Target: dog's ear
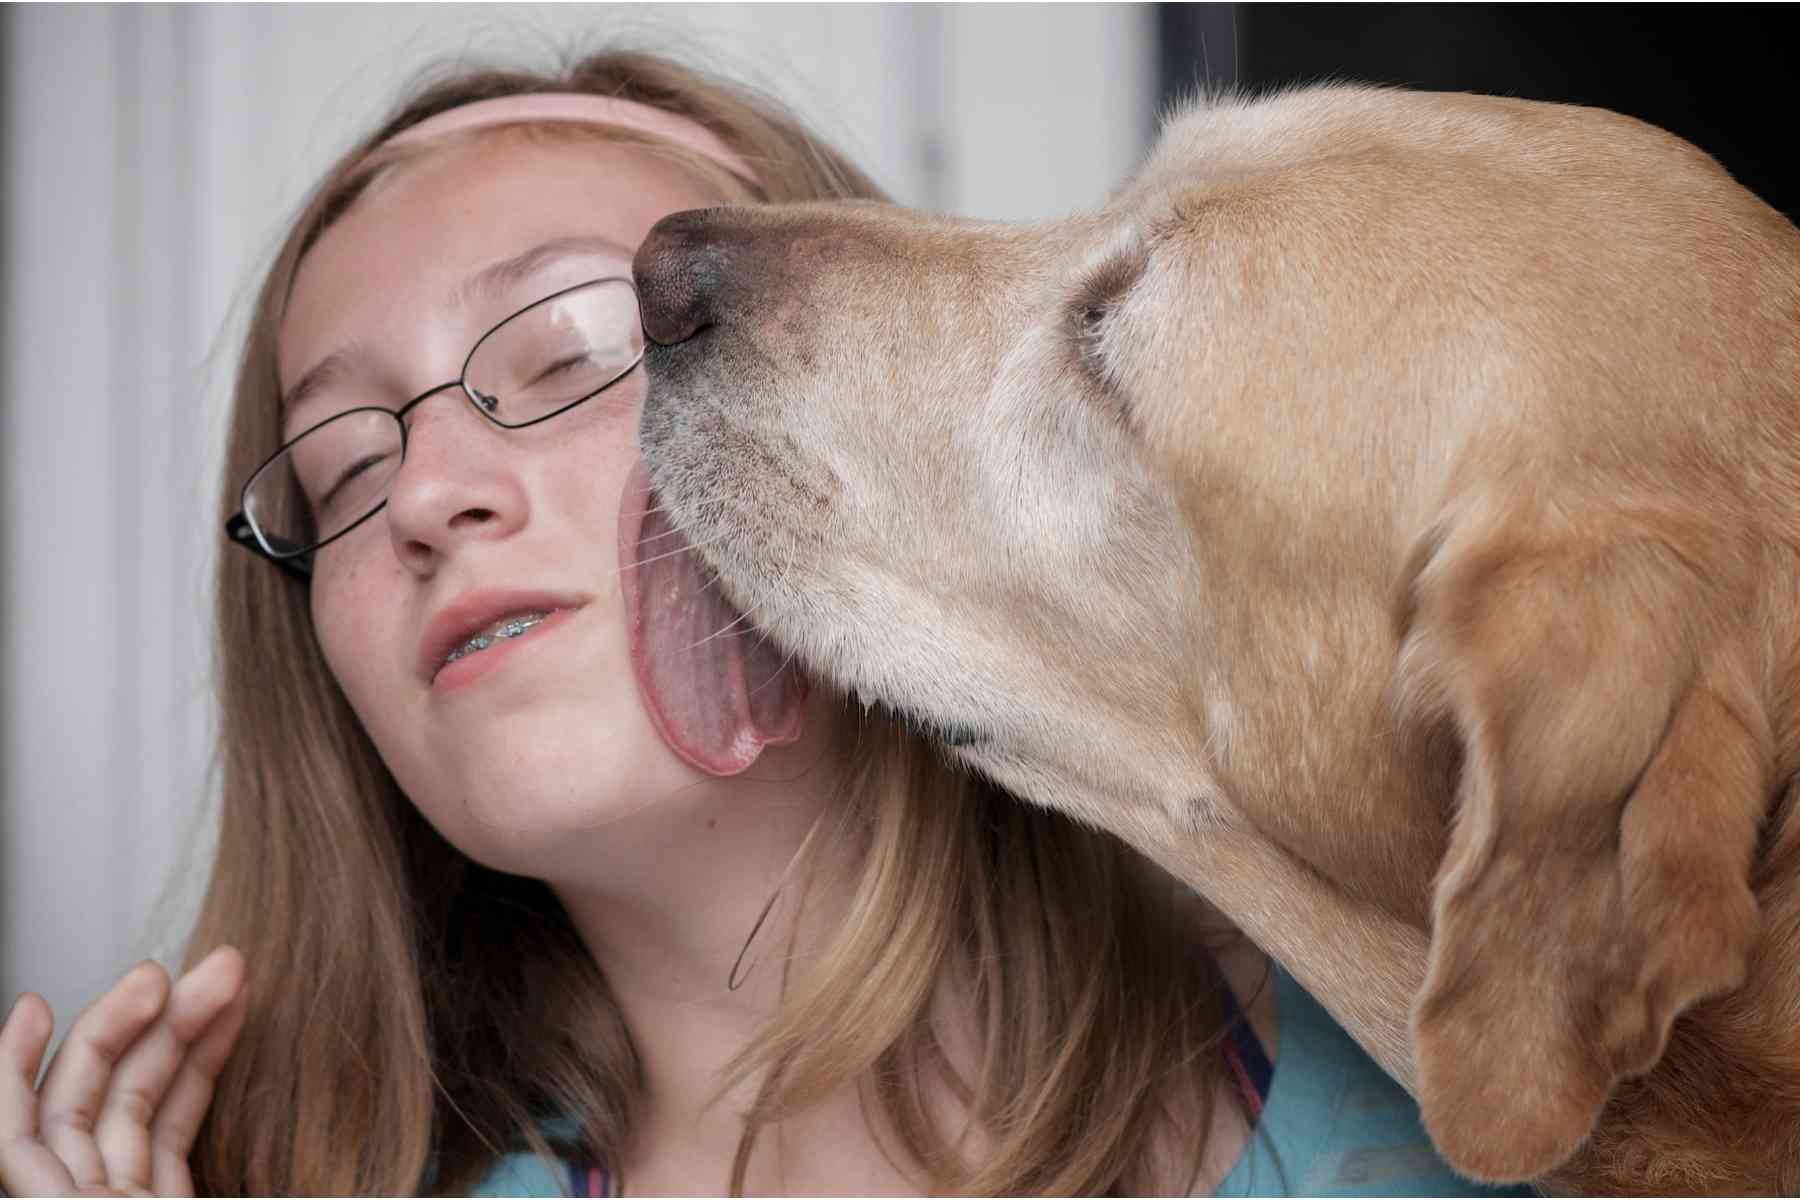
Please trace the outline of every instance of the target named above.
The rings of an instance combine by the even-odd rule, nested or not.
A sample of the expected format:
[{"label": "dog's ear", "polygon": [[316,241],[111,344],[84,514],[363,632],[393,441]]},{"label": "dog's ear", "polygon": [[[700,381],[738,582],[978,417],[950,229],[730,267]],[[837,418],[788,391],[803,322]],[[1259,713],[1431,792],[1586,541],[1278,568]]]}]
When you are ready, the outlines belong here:
[{"label": "dog's ear", "polygon": [[1422,1118],[1446,1161],[1478,1179],[1519,1180],[1541,1175],[1579,1148],[1619,1079],[1647,1071],[1661,1056],[1672,1021],[1688,1004],[1739,984],[1759,920],[1748,877],[1771,772],[1771,737],[1752,668],[1751,637],[1732,575],[1754,557],[1711,530],[1683,527],[1675,516],[1579,510],[1541,496],[1488,488],[1449,509],[1412,550],[1396,612],[1401,705],[1411,719],[1455,722],[1464,750],[1453,836],[1436,880],[1427,978],[1413,1014]]}]

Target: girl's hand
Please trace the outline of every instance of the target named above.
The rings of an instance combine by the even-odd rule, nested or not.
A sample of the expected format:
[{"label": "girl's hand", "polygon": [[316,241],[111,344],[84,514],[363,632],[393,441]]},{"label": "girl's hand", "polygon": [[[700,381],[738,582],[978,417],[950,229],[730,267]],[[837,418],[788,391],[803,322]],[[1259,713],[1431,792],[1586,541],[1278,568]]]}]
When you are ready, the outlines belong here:
[{"label": "girl's hand", "polygon": [[9,1194],[193,1195],[188,1156],[211,1099],[216,1079],[242,1028],[247,1008],[246,969],[242,955],[232,947],[219,947],[171,986],[166,971],[154,961],[137,965],[77,1019],[38,1087],[39,1068],[52,1034],[53,1016],[44,999],[30,992],[20,997],[0,1029],[0,1189]]}]

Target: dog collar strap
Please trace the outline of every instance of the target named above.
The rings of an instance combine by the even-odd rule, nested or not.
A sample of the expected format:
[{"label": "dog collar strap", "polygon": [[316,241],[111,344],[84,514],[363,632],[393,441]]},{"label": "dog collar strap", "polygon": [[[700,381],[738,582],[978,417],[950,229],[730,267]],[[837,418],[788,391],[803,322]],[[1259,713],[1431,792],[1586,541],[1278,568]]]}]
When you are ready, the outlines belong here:
[{"label": "dog collar strap", "polygon": [[512,123],[550,121],[572,121],[630,129],[672,142],[715,162],[746,181],[754,183],[758,178],[745,161],[711,130],[681,115],[636,101],[585,93],[548,92],[511,95],[473,102],[441,112],[395,134],[384,145],[403,146],[425,142],[452,132]]}]

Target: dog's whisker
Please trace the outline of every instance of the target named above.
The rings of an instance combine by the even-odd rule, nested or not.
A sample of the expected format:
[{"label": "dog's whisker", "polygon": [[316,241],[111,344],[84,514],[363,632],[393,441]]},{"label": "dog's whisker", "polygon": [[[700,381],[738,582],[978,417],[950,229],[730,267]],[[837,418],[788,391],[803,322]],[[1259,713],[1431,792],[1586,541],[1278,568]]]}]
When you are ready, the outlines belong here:
[{"label": "dog's whisker", "polygon": [[[699,542],[691,542],[680,548],[630,563],[629,567],[638,568],[685,553],[689,550],[724,540],[729,534],[721,533],[709,539],[705,539]],[[626,569],[622,566],[620,570]]]},{"label": "dog's whisker", "polygon": [[672,537],[682,536],[683,531],[678,529],[670,529],[661,533],[648,536],[640,539],[640,545]]},{"label": "dog's whisker", "polygon": [[781,664],[764,682],[751,689],[747,695],[753,695],[780,679],[786,673],[788,668],[794,661],[795,653],[790,651]]},{"label": "dog's whisker", "polygon": [[[753,606],[744,612],[718,630],[687,647],[688,651],[695,650],[713,640],[722,638],[741,637],[753,630],[742,630],[735,634],[729,633],[733,628],[746,622],[750,614],[758,606]],[[716,577],[706,585],[711,586],[718,581]]]},{"label": "dog's whisker", "polygon": [[[770,678],[751,690],[752,695],[780,677],[794,661],[797,654],[797,650],[790,650],[779,668],[772,674]],[[769,630],[760,630],[761,636],[752,651],[758,650],[769,640],[770,634]],[[775,586],[764,596],[774,595],[779,586],[779,576]],[[782,578],[792,570],[792,560],[790,555],[790,563],[788,568],[782,572]],[[734,636],[745,636],[753,630],[745,630],[740,634]]]}]

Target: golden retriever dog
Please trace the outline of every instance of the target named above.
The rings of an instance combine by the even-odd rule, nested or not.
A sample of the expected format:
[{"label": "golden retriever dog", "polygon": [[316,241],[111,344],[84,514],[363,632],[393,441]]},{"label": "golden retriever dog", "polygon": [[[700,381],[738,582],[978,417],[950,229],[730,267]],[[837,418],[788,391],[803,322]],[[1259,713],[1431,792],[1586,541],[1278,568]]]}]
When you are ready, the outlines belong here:
[{"label": "golden retriever dog", "polygon": [[651,349],[641,443],[656,495],[746,617],[820,678],[907,715],[958,759],[1025,798],[1110,830],[1189,883],[1289,967],[1415,1096],[1444,1158],[1472,1177],[1595,1191],[1800,1190],[1800,386],[1800,232],[1688,143],[1607,111],[1499,99],[1337,86],[1197,106],[1169,121],[1146,167],[1099,211],[1032,226],[959,221],[873,204],[708,210],[665,218],[635,262]]}]

